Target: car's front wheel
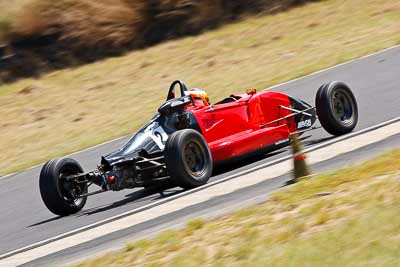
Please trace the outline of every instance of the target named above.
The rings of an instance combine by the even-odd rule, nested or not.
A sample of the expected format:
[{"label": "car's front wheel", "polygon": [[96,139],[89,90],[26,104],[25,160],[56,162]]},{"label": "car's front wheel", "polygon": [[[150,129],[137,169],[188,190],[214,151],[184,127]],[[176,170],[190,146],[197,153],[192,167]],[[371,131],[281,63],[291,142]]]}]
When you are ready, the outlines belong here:
[{"label": "car's front wheel", "polygon": [[46,207],[54,214],[62,216],[66,216],[80,211],[86,203],[87,197],[79,197],[79,195],[84,194],[88,192],[88,187],[86,183],[73,180],[65,179],[68,177],[75,174],[83,173],[82,167],[75,160],[68,158],[64,158],[60,159],[53,159],[46,163],[42,168],[39,181],[40,191],[42,199]]},{"label": "car's front wheel", "polygon": [[165,157],[166,166],[171,179],[176,185],[186,189],[189,189],[203,185],[207,183],[212,173],[213,163],[211,153],[205,140],[201,134],[194,130],[190,129],[185,129],[173,133],[167,140],[164,153]]},{"label": "car's front wheel", "polygon": [[349,86],[342,82],[335,81],[322,85],[319,89],[316,96],[316,111],[320,122],[324,129],[330,134],[338,136],[351,132],[356,127],[358,120],[358,109],[356,99]]}]

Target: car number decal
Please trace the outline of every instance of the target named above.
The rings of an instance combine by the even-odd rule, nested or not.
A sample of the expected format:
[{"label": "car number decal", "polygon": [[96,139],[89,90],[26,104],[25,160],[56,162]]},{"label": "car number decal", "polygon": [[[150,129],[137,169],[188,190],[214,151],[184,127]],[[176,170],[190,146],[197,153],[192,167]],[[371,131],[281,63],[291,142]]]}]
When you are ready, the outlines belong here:
[{"label": "car number decal", "polygon": [[153,131],[152,138],[157,145],[161,150],[164,150],[166,141],[167,141],[168,137],[168,135],[161,126],[159,126],[153,129]]}]

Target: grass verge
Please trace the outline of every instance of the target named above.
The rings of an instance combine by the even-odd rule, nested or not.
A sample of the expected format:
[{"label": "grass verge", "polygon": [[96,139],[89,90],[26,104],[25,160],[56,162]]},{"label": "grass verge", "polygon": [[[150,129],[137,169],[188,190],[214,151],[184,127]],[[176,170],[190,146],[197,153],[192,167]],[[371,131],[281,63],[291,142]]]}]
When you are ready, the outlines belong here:
[{"label": "grass verge", "polygon": [[[168,39],[196,34],[242,17],[247,14],[274,13],[300,5],[311,0],[214,0],[155,0],[151,1],[137,0],[60,0],[56,1],[46,0],[14,0],[11,5],[7,5],[9,1],[0,0],[0,54],[7,55],[7,59],[0,63],[0,82],[11,82],[23,77],[35,77],[53,70],[80,65],[113,56],[120,55],[139,47],[143,48]],[[9,16],[2,16],[7,12]]]},{"label": "grass verge", "polygon": [[37,79],[25,79],[12,84],[0,86],[0,148],[7,153],[0,153],[0,173],[4,174],[23,169],[56,156],[61,156],[132,132],[144,123],[164,100],[170,82],[178,78],[187,82],[189,86],[203,88],[209,92],[212,102],[235,91],[243,91],[250,87],[264,88],[271,85],[307,74],[314,71],[400,43],[399,21],[400,3],[396,1],[356,0],[351,1],[329,0],[307,5],[274,15],[250,18],[195,37],[190,37],[165,43],[121,57],[112,58],[77,68],[54,72]]},{"label": "grass verge", "polygon": [[293,186],[274,193],[266,203],[241,210],[212,221],[194,220],[188,223],[184,229],[164,232],[154,239],[127,244],[124,251],[107,255],[75,265],[75,267],[104,266],[397,266],[400,255],[399,249],[400,245],[398,206],[400,199],[400,150],[395,150],[361,165],[317,176],[304,180]]}]

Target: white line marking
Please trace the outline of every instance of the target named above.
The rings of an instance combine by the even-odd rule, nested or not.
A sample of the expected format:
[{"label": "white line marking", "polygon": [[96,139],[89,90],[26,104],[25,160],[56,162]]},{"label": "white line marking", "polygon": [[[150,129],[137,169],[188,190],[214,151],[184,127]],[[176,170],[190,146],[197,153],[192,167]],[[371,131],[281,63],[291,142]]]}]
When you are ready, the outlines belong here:
[{"label": "white line marking", "polygon": [[[321,70],[308,74],[304,76],[300,77],[284,82],[278,84],[262,90],[269,90],[298,81],[309,77],[315,75],[343,66],[349,64],[353,63],[357,61],[384,53],[393,49],[400,48],[400,45],[397,45],[390,47],[370,54],[341,63]],[[76,154],[94,149],[104,145],[118,141],[128,137],[132,136],[132,134],[128,134],[130,135],[123,136],[88,148],[78,151],[77,151],[65,156],[66,157],[72,156]],[[9,177],[41,166],[45,162],[38,164],[31,167],[23,171],[5,175],[6,176],[0,176],[0,179],[8,178]]]},{"label": "white line marking", "polygon": [[[246,181],[246,187],[283,175],[291,170],[293,164],[287,157],[280,159],[261,165],[270,167],[262,169],[258,166],[253,168],[211,183],[191,191],[184,192],[168,199],[156,202],[165,205],[151,206],[156,203],[147,204],[153,208],[144,210],[144,207],[139,208],[140,213],[134,213],[134,211],[129,211],[117,216],[104,220],[102,224],[97,223],[69,232],[71,234],[60,235],[61,239],[56,237],[37,243],[42,245],[22,252],[24,249],[17,250],[1,255],[0,258],[5,258],[0,262],[0,266],[11,266],[23,264],[48,255],[95,239],[108,234],[131,227],[138,224],[181,209],[190,206],[201,203],[215,197],[233,192],[243,188],[243,181]],[[370,144],[378,142],[396,134],[400,133],[400,117],[342,137],[306,150],[309,152],[308,159],[309,163],[314,164],[357,149]],[[199,191],[207,187],[208,190],[199,192]],[[242,175],[241,179],[232,179]],[[127,216],[121,218],[121,215]]]},{"label": "white line marking", "polygon": [[[172,200],[194,192],[199,191],[212,186],[216,184],[222,183],[233,178],[258,170],[267,167],[271,166],[288,159],[292,157],[290,155],[268,162],[259,165],[234,174],[228,177],[212,182],[200,187],[187,191],[181,193],[171,197],[167,199],[162,199],[133,210],[122,213],[89,225],[71,231],[27,246],[7,253],[0,256],[0,260],[1,259],[10,255],[24,251],[47,243],[72,235],[97,226],[103,224],[113,221],[128,215],[133,214],[152,207],[168,202]],[[385,126],[396,122],[400,120],[400,117],[398,117],[364,129],[323,143],[304,150],[305,153],[308,153],[318,149],[349,138],[366,133]]]},{"label": "white line marking", "polygon": [[300,77],[275,85],[263,90],[268,90],[276,88],[285,85],[313,76],[333,69],[347,65],[363,59],[364,59],[378,55],[394,49],[400,48],[400,45],[396,45],[373,53],[367,55],[352,59],[348,61],[320,70],[311,73],[304,76]]}]

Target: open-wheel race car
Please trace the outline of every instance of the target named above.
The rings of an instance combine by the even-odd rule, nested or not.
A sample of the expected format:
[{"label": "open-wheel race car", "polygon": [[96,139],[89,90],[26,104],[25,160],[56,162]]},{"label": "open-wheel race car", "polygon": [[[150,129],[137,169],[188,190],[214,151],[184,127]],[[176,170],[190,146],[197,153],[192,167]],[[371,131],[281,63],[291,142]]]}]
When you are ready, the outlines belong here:
[{"label": "open-wheel race car", "polygon": [[[314,124],[318,118],[325,131],[337,136],[351,132],[357,124],[358,114],[356,99],[348,86],[341,82],[332,82],[322,85],[317,92],[315,108],[303,101],[278,92],[249,90],[243,94],[233,94],[219,102],[211,105],[206,93],[199,89],[188,89],[182,81],[174,81],[170,86],[166,102],[160,106],[156,115],[134,135],[128,142],[115,152],[102,157],[97,169],[85,173],[79,163],[69,158],[52,159],[43,166],[40,175],[40,191],[44,203],[52,213],[63,216],[75,213],[82,209],[86,202],[88,196],[110,190],[117,191],[128,188],[151,187],[161,183],[168,183],[187,189],[197,187],[206,184],[212,173],[215,164],[273,150],[288,144],[292,134],[300,134],[315,129]],[[99,190],[89,192],[88,187],[93,184],[99,186]],[[178,85],[180,90],[178,98],[175,91]]]}]

